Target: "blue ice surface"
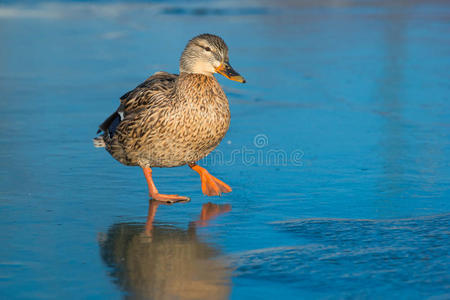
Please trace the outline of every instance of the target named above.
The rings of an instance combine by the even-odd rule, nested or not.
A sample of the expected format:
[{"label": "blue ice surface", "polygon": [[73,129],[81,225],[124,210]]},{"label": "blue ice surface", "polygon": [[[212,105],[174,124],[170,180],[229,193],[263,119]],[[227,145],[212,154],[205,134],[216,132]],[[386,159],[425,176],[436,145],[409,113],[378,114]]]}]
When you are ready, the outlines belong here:
[{"label": "blue ice surface", "polygon": [[[114,299],[126,297],[161,299],[201,298],[206,291],[211,299],[399,298],[403,299],[450,298],[450,137],[450,4],[445,1],[408,2],[374,1],[273,1],[257,2],[244,0],[229,2],[194,1],[118,2],[57,2],[5,1],[0,4],[0,94],[1,107],[0,299]],[[121,166],[102,149],[93,149],[92,140],[99,124],[118,107],[118,98],[157,70],[178,72],[178,58],[187,40],[203,32],[220,34],[229,45],[231,65],[247,79],[246,85],[218,78],[230,100],[232,119],[230,130],[220,146],[200,164],[233,187],[233,192],[216,199],[202,196],[198,175],[186,167],[153,170],[159,191],[192,196],[191,203],[158,207],[152,240],[142,235],[148,207],[147,187],[140,169]],[[201,226],[196,222],[204,203],[231,204],[232,210]]]}]

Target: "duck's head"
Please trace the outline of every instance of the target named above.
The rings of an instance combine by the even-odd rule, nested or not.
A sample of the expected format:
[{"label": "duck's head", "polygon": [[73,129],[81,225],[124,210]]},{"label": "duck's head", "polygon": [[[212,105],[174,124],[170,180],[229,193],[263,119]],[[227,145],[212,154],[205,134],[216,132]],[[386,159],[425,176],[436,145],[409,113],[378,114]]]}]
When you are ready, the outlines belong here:
[{"label": "duck's head", "polygon": [[218,36],[210,34],[202,34],[195,37],[189,41],[182,54],[180,61],[180,73],[188,73],[203,74],[208,76],[212,76],[212,74],[217,73],[221,74],[229,79],[244,83],[246,82],[244,78],[232,68],[229,63],[228,48],[223,39]]}]

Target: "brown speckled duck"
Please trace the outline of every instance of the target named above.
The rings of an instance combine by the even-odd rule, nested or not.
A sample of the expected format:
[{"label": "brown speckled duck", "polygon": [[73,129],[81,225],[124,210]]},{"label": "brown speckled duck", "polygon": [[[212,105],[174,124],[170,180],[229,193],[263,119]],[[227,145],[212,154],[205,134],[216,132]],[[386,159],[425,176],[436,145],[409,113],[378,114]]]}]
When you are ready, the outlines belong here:
[{"label": "brown speckled duck", "polygon": [[226,96],[213,74],[218,73],[232,80],[245,83],[244,79],[229,65],[228,48],[222,38],[209,34],[202,34],[189,41],[182,54],[180,61],[180,75],[157,72],[134,89],[121,97],[119,108],[99,126],[98,133],[103,132],[101,136],[94,139],[94,146],[103,147],[117,160],[125,165],[142,167],[148,184],[150,198],[160,201],[167,202],[189,201],[188,197],[176,195],[167,195],[159,193],[152,179],[152,167],[175,167],[187,164],[200,175],[203,193],[210,196],[231,192],[231,187],[213,176],[205,169],[195,163],[204,157],[217,147],[229,128],[230,118],[229,104]]}]

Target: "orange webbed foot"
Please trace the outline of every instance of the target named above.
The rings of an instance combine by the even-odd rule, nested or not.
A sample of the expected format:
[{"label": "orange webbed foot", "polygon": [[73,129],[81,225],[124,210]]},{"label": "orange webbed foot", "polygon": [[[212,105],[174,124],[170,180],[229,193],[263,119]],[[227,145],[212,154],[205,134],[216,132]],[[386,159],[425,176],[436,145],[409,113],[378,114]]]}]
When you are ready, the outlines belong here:
[{"label": "orange webbed foot", "polygon": [[232,189],[225,183],[211,175],[211,174],[208,173],[206,174],[201,175],[202,187],[202,191],[205,195],[210,196],[217,196],[222,194],[223,193],[228,193],[232,191]]},{"label": "orange webbed foot", "polygon": [[205,169],[197,165],[194,165],[190,167],[192,168],[192,169],[199,173],[201,179],[202,185],[202,193],[208,196],[217,196],[222,194],[223,193],[228,193],[232,191],[231,187],[222,181],[213,176]]}]

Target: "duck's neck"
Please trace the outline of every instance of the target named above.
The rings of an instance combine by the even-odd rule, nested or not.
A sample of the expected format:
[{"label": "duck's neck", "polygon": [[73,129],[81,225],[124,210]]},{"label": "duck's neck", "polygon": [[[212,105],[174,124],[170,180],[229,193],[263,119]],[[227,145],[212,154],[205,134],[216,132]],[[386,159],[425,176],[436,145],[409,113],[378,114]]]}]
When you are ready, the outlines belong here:
[{"label": "duck's neck", "polygon": [[224,99],[226,102],[226,97],[221,87],[216,79],[212,74],[208,75],[193,73],[189,73],[181,72],[178,78],[176,85],[176,92],[179,98],[184,99],[188,99],[194,101],[197,99]]}]

